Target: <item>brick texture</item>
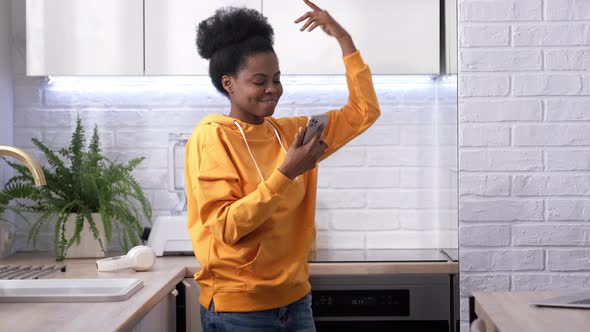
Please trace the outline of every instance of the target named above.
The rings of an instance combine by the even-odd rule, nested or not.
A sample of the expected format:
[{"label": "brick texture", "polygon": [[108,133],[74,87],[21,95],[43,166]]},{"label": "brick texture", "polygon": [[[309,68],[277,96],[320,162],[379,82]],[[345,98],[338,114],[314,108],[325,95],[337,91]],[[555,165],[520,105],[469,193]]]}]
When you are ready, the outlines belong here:
[{"label": "brick texture", "polygon": [[[456,77],[415,82],[403,77],[375,77],[376,87],[383,114],[376,124],[320,165],[317,201],[318,247],[338,249],[376,249],[458,247],[457,205],[457,132]],[[68,144],[76,114],[89,127],[96,123],[99,128],[105,154],[122,161],[140,155],[147,158],[134,173],[150,198],[156,217],[184,208],[183,181],[183,141],[202,117],[212,113],[227,114],[228,101],[213,90],[208,77],[195,77],[188,80],[128,80],[124,78],[110,85],[88,80],[65,81],[49,84],[44,80],[19,77],[16,84],[18,97],[22,100],[15,113],[15,144],[34,152],[30,137],[42,138],[55,148]],[[344,76],[320,77],[286,77],[282,79],[286,92],[276,112],[276,117],[315,114],[339,107],[347,100],[346,82]],[[466,144],[502,146],[509,146],[509,127],[498,128],[492,125],[485,129],[490,137]],[[17,242],[21,249],[28,249],[23,230]],[[49,240],[38,246],[40,250],[51,248]],[[467,135],[473,138],[473,130],[465,128]]]},{"label": "brick texture", "polygon": [[[590,266],[589,238],[590,202],[590,179],[587,173],[590,169],[590,82],[588,71],[590,67],[590,2],[585,0],[459,0],[459,7],[459,144],[459,195],[461,292],[463,304],[473,291],[502,291],[578,289],[588,287]],[[462,331],[468,331],[467,305],[461,305]]]}]

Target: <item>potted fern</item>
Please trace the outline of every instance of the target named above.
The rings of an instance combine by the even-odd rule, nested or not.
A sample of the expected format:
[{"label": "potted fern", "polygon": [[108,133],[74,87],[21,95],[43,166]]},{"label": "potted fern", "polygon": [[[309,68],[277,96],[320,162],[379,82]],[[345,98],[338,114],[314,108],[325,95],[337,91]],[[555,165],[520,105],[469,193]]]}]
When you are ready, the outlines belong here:
[{"label": "potted fern", "polygon": [[85,130],[78,116],[69,147],[53,151],[33,137],[32,142],[44,155],[50,167],[43,167],[47,184],[42,187],[35,187],[31,174],[25,166],[3,159],[18,173],[4,185],[0,195],[0,211],[7,208],[19,212],[33,212],[36,217],[29,230],[28,239],[34,245],[43,226],[54,220],[54,252],[57,261],[77,257],[103,257],[107,250],[107,241],[111,240],[114,225],[119,231],[119,240],[124,251],[140,243],[143,229],[142,216],[150,223],[151,217],[151,206],[141,187],[131,173],[143,161],[143,157],[133,159],[124,164],[109,159],[102,154],[96,125],[89,146],[85,148]]}]

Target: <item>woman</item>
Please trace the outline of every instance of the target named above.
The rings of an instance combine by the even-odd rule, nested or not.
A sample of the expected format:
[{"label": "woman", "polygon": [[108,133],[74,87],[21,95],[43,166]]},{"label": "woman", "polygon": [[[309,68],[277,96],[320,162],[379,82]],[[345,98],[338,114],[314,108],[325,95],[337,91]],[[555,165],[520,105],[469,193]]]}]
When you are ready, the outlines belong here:
[{"label": "woman", "polygon": [[310,31],[319,26],[329,35],[337,40],[342,50],[349,90],[349,102],[342,109],[330,111],[327,126],[318,132],[308,144],[302,144],[308,117],[272,118],[275,108],[283,92],[278,61],[272,46],[273,30],[264,17],[255,10],[231,8],[221,9],[198,25],[197,47],[201,56],[210,60],[209,71],[214,86],[231,101],[229,115],[208,115],[196,126],[186,145],[185,158],[185,175],[188,210],[188,226],[195,254],[202,270],[194,276],[201,287],[201,317],[205,331],[314,331],[308,268],[306,256],[315,237],[314,219],[317,187],[317,163],[366,130],[379,116],[380,112],[369,69],[363,61],[350,36],[328,13],[309,1],[303,0],[312,9],[294,22],[304,22],[301,29]]}]

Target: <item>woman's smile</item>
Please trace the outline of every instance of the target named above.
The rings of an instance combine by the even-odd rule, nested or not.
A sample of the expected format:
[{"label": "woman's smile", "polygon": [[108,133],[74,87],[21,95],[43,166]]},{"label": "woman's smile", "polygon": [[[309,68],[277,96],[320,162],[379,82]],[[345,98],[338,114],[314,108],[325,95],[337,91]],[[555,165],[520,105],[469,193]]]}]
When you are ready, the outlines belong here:
[{"label": "woman's smile", "polygon": [[276,106],[276,105],[278,102],[278,98],[266,98],[259,101],[265,104]]}]

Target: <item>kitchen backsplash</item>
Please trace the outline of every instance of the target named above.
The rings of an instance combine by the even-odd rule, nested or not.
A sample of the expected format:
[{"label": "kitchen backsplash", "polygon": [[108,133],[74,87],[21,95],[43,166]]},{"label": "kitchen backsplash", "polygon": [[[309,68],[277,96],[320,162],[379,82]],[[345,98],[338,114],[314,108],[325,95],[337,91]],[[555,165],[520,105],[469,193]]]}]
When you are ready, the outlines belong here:
[{"label": "kitchen backsplash", "polygon": [[[457,122],[456,77],[375,76],[374,80],[383,114],[374,126],[320,165],[316,219],[319,248],[362,249],[457,247]],[[62,78],[56,81],[19,76],[15,83],[14,144],[34,152],[30,138],[36,137],[55,148],[68,144],[76,115],[79,114],[88,128],[98,124],[104,150],[111,156],[121,160],[144,155],[146,159],[135,173],[151,199],[155,216],[181,212],[184,202],[182,170],[184,141],[202,117],[211,113],[228,114],[228,101],[213,89],[206,77],[150,78]],[[345,104],[348,96],[344,76],[322,77],[283,77],[285,92],[276,110],[275,117],[322,113]],[[27,249],[25,228],[17,233],[17,245],[20,250]],[[50,249],[51,233],[42,236],[37,248]]]}]

